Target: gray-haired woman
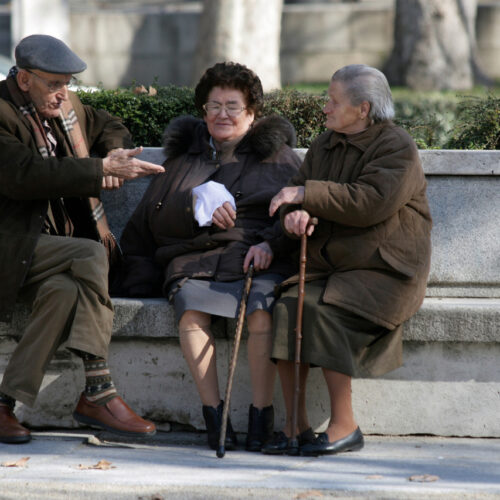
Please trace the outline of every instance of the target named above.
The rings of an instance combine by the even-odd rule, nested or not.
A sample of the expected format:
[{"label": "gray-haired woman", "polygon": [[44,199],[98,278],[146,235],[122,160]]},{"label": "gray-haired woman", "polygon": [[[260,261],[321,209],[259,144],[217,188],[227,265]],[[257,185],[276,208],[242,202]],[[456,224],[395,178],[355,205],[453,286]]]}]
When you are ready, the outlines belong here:
[{"label": "gray-haired woman", "polygon": [[[286,448],[288,438],[293,432],[299,435],[300,452],[305,455],[330,454],[361,449],[365,441],[353,415],[351,395],[351,377],[379,376],[398,367],[402,364],[402,323],[415,313],[423,302],[430,263],[430,233],[432,224],[426,197],[426,182],[415,143],[406,132],[391,122],[394,113],[390,88],[384,75],[376,69],[363,65],[351,65],[338,70],[333,76],[328,91],[329,99],[324,108],[327,131],[314,141],[298,174],[270,202],[270,215],[280,208],[283,227],[291,238],[309,234],[304,308],[298,428],[291,429],[296,309],[298,289],[296,276],[282,283],[282,296],[276,303],[273,315],[273,358],[277,361],[287,413],[285,428],[262,451],[273,454],[292,452]],[[321,367],[328,388],[331,416],[326,431],[312,440],[305,404],[305,384],[309,366]],[[308,225],[312,216],[320,220],[317,226]]]}]

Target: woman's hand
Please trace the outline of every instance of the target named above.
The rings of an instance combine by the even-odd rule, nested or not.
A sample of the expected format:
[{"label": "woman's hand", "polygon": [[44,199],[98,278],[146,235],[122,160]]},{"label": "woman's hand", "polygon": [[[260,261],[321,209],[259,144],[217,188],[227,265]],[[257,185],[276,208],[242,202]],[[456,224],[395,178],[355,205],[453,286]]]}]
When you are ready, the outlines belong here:
[{"label": "woman's hand", "polygon": [[294,186],[292,187],[285,187],[280,190],[272,199],[270,203],[269,211],[269,215],[272,217],[279,207],[283,204],[299,204],[303,203],[305,194],[305,186]]},{"label": "woman's hand", "polygon": [[212,214],[212,221],[215,225],[221,229],[228,229],[234,227],[234,221],[236,218],[236,213],[235,211],[229,202],[225,202],[222,206],[218,207]]},{"label": "woman's hand", "polygon": [[314,229],[314,224],[309,224],[311,217],[307,211],[303,210],[296,210],[287,214],[284,219],[284,226],[287,231],[297,236],[301,236],[306,233],[306,229],[308,237],[313,233]]},{"label": "woman's hand", "polygon": [[253,260],[254,265],[254,269],[257,271],[267,269],[270,265],[272,261],[273,257],[273,253],[271,248],[269,244],[264,241],[264,242],[251,246],[248,251],[245,257],[243,268],[244,272],[246,273],[250,264]]}]

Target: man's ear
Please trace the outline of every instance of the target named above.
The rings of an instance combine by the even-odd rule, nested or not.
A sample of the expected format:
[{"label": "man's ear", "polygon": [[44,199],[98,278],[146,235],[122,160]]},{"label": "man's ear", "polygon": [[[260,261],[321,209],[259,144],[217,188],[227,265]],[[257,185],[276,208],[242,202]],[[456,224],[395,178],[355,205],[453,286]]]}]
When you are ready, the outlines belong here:
[{"label": "man's ear", "polygon": [[30,90],[31,84],[31,78],[28,72],[20,68],[17,74],[17,82],[20,89],[26,92]]}]

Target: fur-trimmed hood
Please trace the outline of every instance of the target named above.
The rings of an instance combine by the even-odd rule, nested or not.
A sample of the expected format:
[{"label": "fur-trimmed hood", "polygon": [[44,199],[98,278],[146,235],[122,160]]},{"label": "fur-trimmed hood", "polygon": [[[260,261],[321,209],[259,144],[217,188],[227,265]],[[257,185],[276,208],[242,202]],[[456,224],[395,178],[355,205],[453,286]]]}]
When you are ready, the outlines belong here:
[{"label": "fur-trimmed hood", "polygon": [[[286,119],[278,115],[272,115],[256,121],[237,146],[235,152],[242,151],[251,151],[261,160],[271,156],[278,151],[285,144],[293,148],[296,144],[296,135],[293,125]],[[181,116],[171,121],[164,134],[163,140],[164,152],[168,158],[174,158],[188,152],[197,153],[207,150],[209,135],[205,122],[201,119],[190,116]]]}]

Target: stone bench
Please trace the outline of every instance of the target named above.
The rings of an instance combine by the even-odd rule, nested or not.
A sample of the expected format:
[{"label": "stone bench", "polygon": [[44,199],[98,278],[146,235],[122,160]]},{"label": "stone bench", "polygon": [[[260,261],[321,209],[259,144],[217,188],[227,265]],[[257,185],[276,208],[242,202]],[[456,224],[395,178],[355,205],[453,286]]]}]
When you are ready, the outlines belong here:
[{"label": "stone bench", "polygon": [[[432,263],[426,298],[420,311],[404,326],[404,366],[380,378],[353,380],[353,400],[357,419],[364,432],[378,434],[433,434],[445,436],[483,436],[500,437],[500,273],[500,151],[441,151],[421,150],[421,155],[428,182],[428,194],[434,221]],[[115,298],[116,311],[113,338],[110,349],[110,361],[116,385],[132,407],[167,429],[173,423],[202,428],[201,404],[180,349],[172,308],[164,299],[131,299]],[[79,360],[60,349],[51,365],[35,408],[18,407],[18,415],[30,425],[75,426],[70,415],[83,381]],[[118,236],[147,186],[149,178],[127,183],[121,190],[104,194],[103,199],[112,228]],[[231,415],[236,431],[245,432],[250,395],[246,345],[242,342],[233,388]],[[311,370],[308,388],[308,406],[312,423],[319,430],[327,424],[328,398],[320,370]],[[232,345],[231,339],[235,321],[217,320],[216,327],[219,372],[223,394]],[[27,311],[18,307],[11,325],[0,324],[0,374],[27,318]],[[277,382],[275,402],[278,429],[284,416],[283,403]],[[163,159],[161,148],[148,148],[143,153],[144,158],[161,163]]]}]

